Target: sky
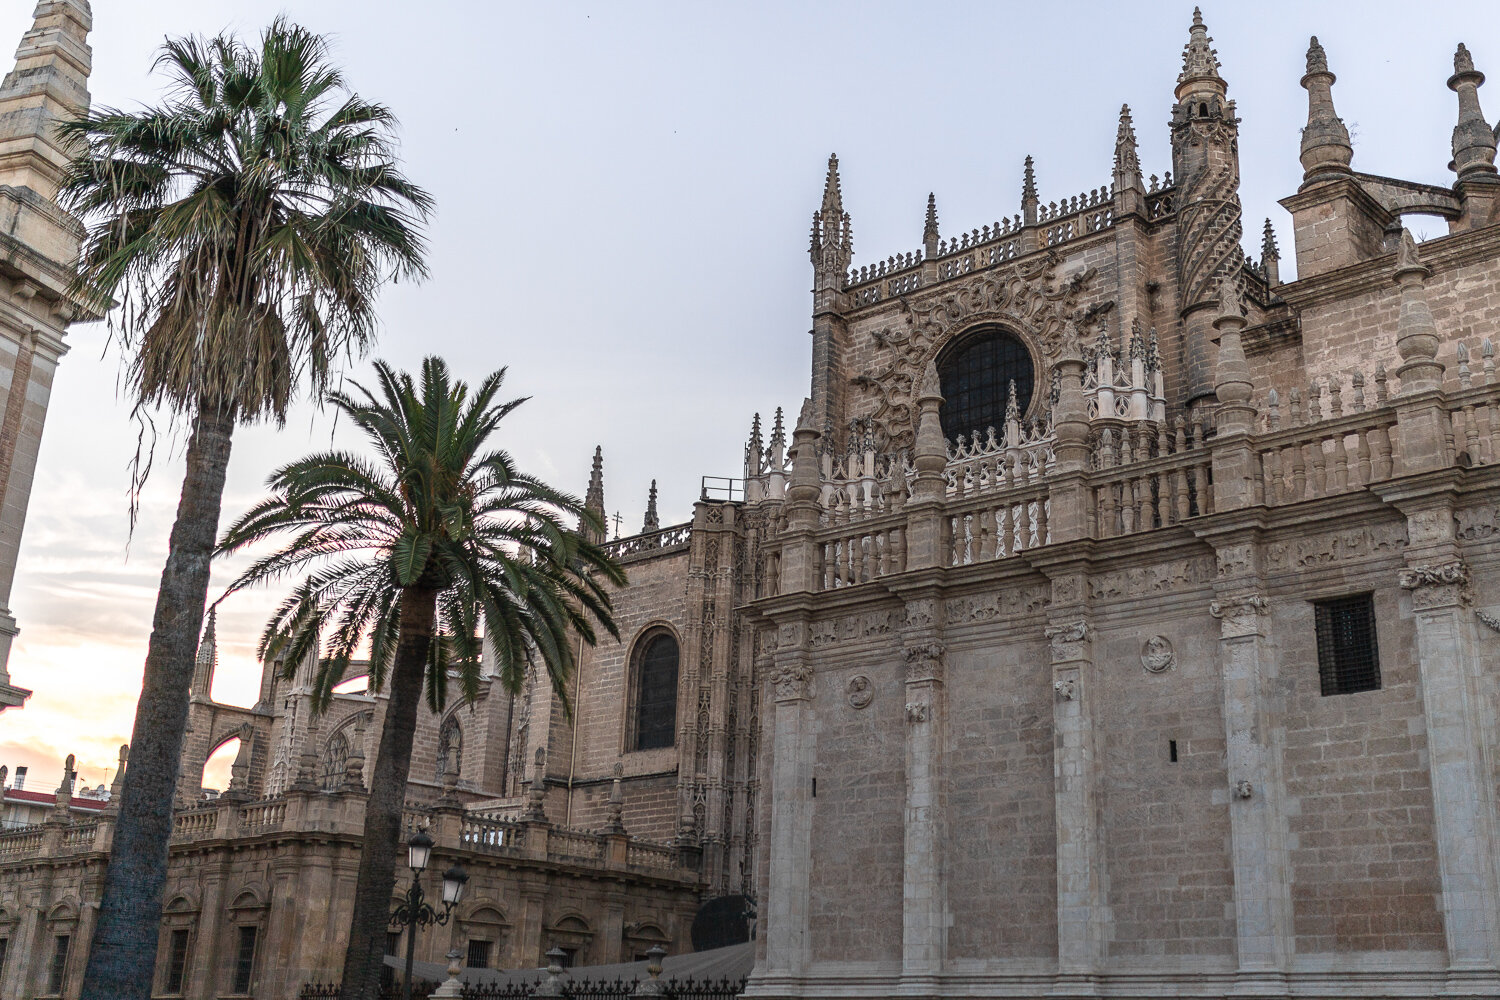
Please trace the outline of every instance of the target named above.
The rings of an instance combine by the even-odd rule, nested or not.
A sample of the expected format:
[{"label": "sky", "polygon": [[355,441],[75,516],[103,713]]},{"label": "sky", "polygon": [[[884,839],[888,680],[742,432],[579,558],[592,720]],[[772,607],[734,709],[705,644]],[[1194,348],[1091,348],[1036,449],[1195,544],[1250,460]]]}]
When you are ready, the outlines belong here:
[{"label": "sky", "polygon": [[[688,520],[703,475],[737,476],[753,412],[796,411],[809,386],[810,267],[806,243],[830,151],[839,153],[846,209],[852,214],[856,267],[919,248],[927,192],[934,191],[945,236],[1018,213],[1023,157],[1033,154],[1043,203],[1109,184],[1119,105],[1131,104],[1145,174],[1171,168],[1167,121],[1192,5],[1075,3],[555,3],[435,0],[94,0],[94,103],[130,109],[160,96],[151,61],[165,35],[257,32],[279,13],[329,36],[352,89],[398,114],[405,170],[436,197],[428,281],[388,288],[376,356],[408,368],[437,352],[470,382],[507,365],[509,393],[531,399],[506,420],[500,439],[522,468],[581,495],[595,444],[604,447],[607,508],[637,531],[651,480],[659,481],[662,524]],[[10,607],[22,628],[9,659],[13,682],[36,692],[23,710],[0,713],[0,763],[31,767],[30,788],[55,788],[65,754],[76,753],[83,784],[105,783],[131,728],[154,599],[181,480],[184,435],[159,414],[156,459],[133,537],[128,522],[129,464],[139,433],[120,388],[120,358],[103,325],[74,326],[53,393]],[[1269,216],[1290,259],[1290,216],[1275,201],[1296,191],[1307,94],[1298,86],[1310,33],[1327,48],[1337,108],[1353,136],[1356,170],[1445,185],[1457,99],[1445,86],[1457,41],[1467,42],[1479,69],[1500,73],[1500,4],[1427,2],[1314,3],[1205,3],[1203,11],[1241,120],[1241,190],[1249,253],[1258,258],[1261,221]],[[283,427],[257,426],[237,432],[225,500],[226,521],[258,499],[271,469],[330,442],[332,417],[304,402]],[[279,591],[238,594],[220,608],[217,700],[251,704],[259,678],[253,646]],[[0,0],[0,53],[9,52],[30,24],[31,0]],[[230,561],[216,569],[211,599],[237,569]],[[1479,92],[1492,120],[1500,111],[1500,90]],[[349,366],[356,381],[368,373],[368,359]]]}]

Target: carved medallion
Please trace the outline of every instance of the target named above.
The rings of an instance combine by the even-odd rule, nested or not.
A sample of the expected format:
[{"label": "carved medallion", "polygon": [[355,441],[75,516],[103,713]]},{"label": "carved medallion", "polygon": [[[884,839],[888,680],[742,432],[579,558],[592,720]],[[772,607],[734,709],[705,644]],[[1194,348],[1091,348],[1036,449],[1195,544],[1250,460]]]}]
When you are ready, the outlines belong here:
[{"label": "carved medallion", "polygon": [[1161,635],[1153,635],[1144,641],[1140,654],[1141,664],[1148,673],[1162,673],[1174,666],[1175,658],[1173,646],[1167,638]]},{"label": "carved medallion", "polygon": [[857,710],[866,708],[872,701],[874,697],[874,687],[868,676],[861,674],[857,674],[849,679],[846,688],[848,703]]}]

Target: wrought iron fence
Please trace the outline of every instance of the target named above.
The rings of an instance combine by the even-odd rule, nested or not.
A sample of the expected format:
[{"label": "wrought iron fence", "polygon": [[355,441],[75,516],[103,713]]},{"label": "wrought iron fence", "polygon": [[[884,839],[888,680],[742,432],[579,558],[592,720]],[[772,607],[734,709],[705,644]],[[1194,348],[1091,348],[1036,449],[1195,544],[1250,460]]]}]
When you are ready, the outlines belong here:
[{"label": "wrought iron fence", "polygon": [[[297,995],[297,1000],[340,1000],[342,993],[341,983],[305,983]],[[413,997],[427,1000],[436,989],[438,984],[426,980],[414,979],[413,984]],[[398,982],[390,985],[382,985],[377,995],[380,1000],[398,1000],[402,995],[400,986]]]},{"label": "wrought iron fence", "polygon": [[[726,977],[716,980],[678,979],[674,977],[662,980],[668,1000],[732,1000],[740,995],[746,984],[746,979],[732,980]],[[564,995],[571,1000],[624,1000],[634,994],[639,981],[617,978],[613,980],[568,979],[563,985]],[[530,1000],[543,982],[541,978],[515,983],[465,984],[462,993],[463,1000]],[[321,984],[307,983],[298,994],[298,1000],[339,1000],[342,988],[336,983]],[[436,984],[418,980],[414,985],[414,997],[427,998],[436,988]],[[400,995],[399,988],[381,989],[380,1000],[393,1000]]]}]

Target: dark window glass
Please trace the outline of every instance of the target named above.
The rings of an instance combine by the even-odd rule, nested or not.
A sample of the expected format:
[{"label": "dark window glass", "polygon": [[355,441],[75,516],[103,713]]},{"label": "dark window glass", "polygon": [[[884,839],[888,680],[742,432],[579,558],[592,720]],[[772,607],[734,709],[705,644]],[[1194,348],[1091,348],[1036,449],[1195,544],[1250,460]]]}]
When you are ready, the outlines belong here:
[{"label": "dark window glass", "polygon": [[560,966],[564,968],[571,968],[575,966],[578,952],[577,948],[569,948],[565,949],[560,949],[563,955],[559,961]]},{"label": "dark window glass", "polygon": [[[394,993],[395,977],[395,969],[388,964],[382,963],[381,970],[381,988],[384,993]],[[387,931],[384,951],[386,955],[400,955],[401,931]]]},{"label": "dark window glass", "polygon": [[253,974],[257,939],[257,928],[253,926],[243,926],[238,929],[238,943],[234,971],[232,993],[242,995],[249,993]]},{"label": "dark window glass", "polygon": [[941,423],[944,435],[951,441],[961,434],[968,438],[978,431],[982,437],[989,427],[995,427],[998,436],[1003,429],[1010,383],[1014,380],[1019,411],[1023,417],[1031,400],[1034,386],[1033,366],[1028,351],[1019,339],[1001,330],[986,330],[964,338],[939,361],[939,374],[944,402],[941,408]]},{"label": "dark window glass", "polygon": [[490,961],[493,942],[486,940],[468,940],[466,966],[470,968],[486,969],[490,967]]},{"label": "dark window glass", "polygon": [[643,750],[673,746],[675,741],[676,709],[678,670],[678,646],[673,636],[659,632],[647,641],[639,656],[637,693],[635,749]]},{"label": "dark window glass", "polygon": [[0,938],[0,976],[3,976],[8,950],[8,938]]},{"label": "dark window glass", "polygon": [[169,994],[181,994],[184,982],[189,940],[189,931],[185,929],[175,929],[170,933],[165,992]]},{"label": "dark window glass", "polygon": [[1325,696],[1380,689],[1381,685],[1372,594],[1314,602],[1321,693]]},{"label": "dark window glass", "polygon": [[57,935],[54,940],[54,952],[50,969],[49,984],[49,992],[58,995],[62,993],[70,943],[70,935]]}]

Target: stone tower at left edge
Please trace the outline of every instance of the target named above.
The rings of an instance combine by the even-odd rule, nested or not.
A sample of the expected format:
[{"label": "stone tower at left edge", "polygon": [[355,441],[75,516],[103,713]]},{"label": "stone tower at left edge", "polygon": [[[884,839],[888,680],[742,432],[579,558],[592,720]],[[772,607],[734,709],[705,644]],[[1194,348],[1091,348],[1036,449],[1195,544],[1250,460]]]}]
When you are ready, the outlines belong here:
[{"label": "stone tower at left edge", "polygon": [[0,83],[0,710],[21,705],[31,692],[12,685],[7,661],[18,627],[9,607],[19,547],[54,376],[59,361],[67,349],[65,331],[81,310],[67,292],[84,230],[78,220],[61,210],[54,200],[69,157],[55,135],[55,123],[89,106],[87,84],[91,69],[91,49],[86,41],[93,22],[88,0],[41,0],[35,8],[33,26],[20,41],[14,69]]}]

